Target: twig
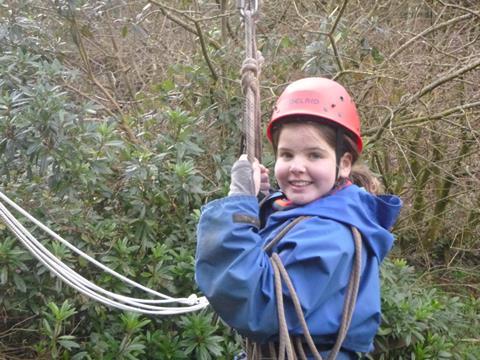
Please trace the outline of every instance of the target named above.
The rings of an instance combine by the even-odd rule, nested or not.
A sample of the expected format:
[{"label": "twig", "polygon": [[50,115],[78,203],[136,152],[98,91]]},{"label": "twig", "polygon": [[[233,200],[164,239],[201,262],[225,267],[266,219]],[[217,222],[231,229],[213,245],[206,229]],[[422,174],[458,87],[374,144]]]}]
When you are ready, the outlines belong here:
[{"label": "twig", "polygon": [[396,50],[387,58],[385,62],[387,62],[391,60],[408,47],[418,39],[434,31],[452,24],[454,24],[463,20],[470,18],[473,14],[466,14],[461,16],[451,19],[447,21],[428,28],[418,34],[407,41]]},{"label": "twig", "polygon": [[390,111],[389,115],[385,116],[385,117],[382,123],[371,140],[368,141],[368,145],[374,143],[379,140],[381,136],[386,129],[388,127],[389,127],[395,117],[397,113],[404,109],[405,105],[401,104],[395,109],[390,109]]},{"label": "twig", "polygon": [[[189,32],[194,34],[200,36],[197,32],[196,27],[193,27],[181,20],[177,17],[169,13],[167,10],[168,9],[172,11],[171,8],[163,4],[156,0],[149,0],[149,2],[159,7],[163,15],[170,20],[178,25],[182,27]],[[207,37],[207,42],[213,47],[217,50],[221,48],[221,45],[213,39]],[[187,15],[183,13],[180,13],[190,21],[194,23],[198,21]]]},{"label": "twig", "polygon": [[459,5],[447,3],[443,3],[445,2],[441,0],[438,0],[439,2],[440,3],[446,7],[450,7],[462,10],[467,12],[475,16],[480,18],[480,13],[478,12],[473,11],[465,7]]},{"label": "twig", "polygon": [[[345,69],[336,73],[332,78],[333,80],[337,80],[344,75],[349,74],[353,74],[369,76],[371,77],[376,75],[372,72],[365,71],[350,69]],[[382,76],[377,76],[380,77]],[[384,76],[387,77],[389,76]]]},{"label": "twig", "polygon": [[75,16],[72,10],[72,15],[69,19],[71,26],[71,30],[74,41],[79,51],[81,58],[85,65],[87,74],[90,79],[100,90],[115,107],[120,114],[119,124],[120,128],[124,131],[126,135],[128,140],[133,143],[137,143],[139,142],[134,133],[126,121],[121,107],[118,103],[112,96],[98,80],[95,76],[92,69],[90,64],[90,60],[87,52],[84,46],[81,33],[77,24]]},{"label": "twig", "polygon": [[21,331],[32,331],[32,329],[26,329],[16,328],[20,325],[30,320],[34,319],[38,315],[34,315],[23,319],[17,323],[16,323],[9,329],[1,333],[0,334],[0,338],[2,338],[8,336],[13,332],[15,332],[12,330]]},{"label": "twig", "polygon": [[[214,82],[218,81],[218,76],[215,70],[208,54],[208,50],[206,44],[205,38],[207,38],[208,43],[218,50],[221,46],[213,40],[209,38],[204,35],[199,24],[199,20],[195,19],[190,16],[186,14],[163,4],[158,1],[152,0],[148,1],[160,7],[164,16],[181,26],[188,31],[193,33],[198,36],[203,54],[208,67],[212,75]],[[179,19],[170,14],[166,11],[167,9],[179,13],[194,24],[195,28],[193,28]]]},{"label": "twig", "polygon": [[[215,15],[208,17],[202,17],[197,19],[193,18],[189,15],[186,14],[191,13],[199,13],[196,11],[182,11],[164,4],[157,2],[154,0],[148,2],[163,7],[163,9],[174,12],[186,18],[191,21],[196,21],[201,22],[219,19],[229,17],[236,14],[238,12],[236,11],[227,11],[217,15]],[[145,17],[141,18],[139,22],[137,23],[143,22],[145,18],[147,15]],[[154,13],[158,11],[154,11],[147,14],[150,15]]]},{"label": "twig", "polygon": [[330,35],[331,34],[335,31],[342,16],[346,8],[346,6],[348,2],[348,0],[344,0],[344,1],[341,8],[340,9],[338,16],[337,16],[333,25],[330,31]]},{"label": "twig", "polygon": [[341,18],[342,17],[347,5],[348,1],[349,0],[344,0],[344,1],[337,17],[336,18],[334,23],[328,35],[329,39],[331,43],[332,47],[338,67],[339,67],[340,71],[344,71],[344,66],[337,48],[335,39],[334,38],[333,34],[337,27]]},{"label": "twig", "polygon": [[466,338],[468,339],[460,339],[457,341],[464,342],[479,343],[480,343],[480,339],[470,338],[472,339]]},{"label": "twig", "polygon": [[204,57],[212,75],[214,82],[217,82],[218,78],[218,75],[217,75],[212,63],[211,62],[205,42],[204,38],[203,33],[198,22],[196,20],[194,23],[197,30],[197,33],[199,38],[202,51]]},{"label": "twig", "polygon": [[298,9],[297,5],[295,1],[293,1],[293,6],[294,4],[295,11],[298,17],[302,19],[305,23],[308,23],[308,20],[300,14],[299,10]]},{"label": "twig", "polygon": [[463,74],[480,66],[480,59],[477,60],[454,72],[442,78],[438,79],[432,83],[426,86],[419,91],[407,100],[407,104],[421,97],[435,89],[437,87]]},{"label": "twig", "polygon": [[[457,112],[462,112],[475,107],[480,107],[480,101],[472,103],[458,106],[443,111],[439,113],[432,115],[422,116],[398,121],[394,129],[397,129],[404,126],[408,126],[412,125],[419,124],[429,121],[438,120]],[[362,133],[366,136],[372,135],[375,132],[379,130],[379,127],[375,127],[367,130]]]},{"label": "twig", "polygon": [[118,62],[120,66],[121,72],[125,81],[125,84],[130,95],[131,99],[135,99],[135,93],[132,85],[127,73],[127,67],[124,63],[120,54],[120,53],[113,31],[111,24],[111,19],[109,15],[108,17],[107,24],[110,32],[113,50],[114,50],[114,55]]},{"label": "twig", "polygon": [[449,248],[452,250],[454,250],[462,252],[480,252],[480,248],[475,249],[475,248],[472,249],[460,248],[452,246],[452,247]]},{"label": "twig", "polygon": [[404,110],[409,104],[425,95],[425,94],[429,93],[439,86],[459,76],[480,66],[480,59],[477,60],[458,70],[454,72],[436,80],[428,85],[424,87],[416,93],[402,101],[400,103],[384,120],[371,140],[368,142],[369,144],[374,143],[379,140],[386,128],[390,126],[390,124],[398,113]]},{"label": "twig", "polygon": [[[480,286],[476,285],[469,284],[465,283],[436,283],[435,286],[442,287],[456,287],[456,288],[464,286],[472,289],[476,291],[480,291]],[[469,339],[465,339],[464,341],[468,340]],[[480,342],[480,340],[476,340],[479,342]]]},{"label": "twig", "polygon": [[75,92],[83,97],[92,101],[102,106],[103,108],[110,116],[115,117],[116,115],[101,102],[87,94],[82,92],[82,91],[72,86],[65,82],[64,82],[63,86]]}]

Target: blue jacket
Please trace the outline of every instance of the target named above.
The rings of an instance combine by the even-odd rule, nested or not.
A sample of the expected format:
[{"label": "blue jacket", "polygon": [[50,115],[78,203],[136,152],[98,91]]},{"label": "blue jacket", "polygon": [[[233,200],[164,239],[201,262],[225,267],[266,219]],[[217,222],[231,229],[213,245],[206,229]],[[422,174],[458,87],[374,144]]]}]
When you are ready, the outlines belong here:
[{"label": "blue jacket", "polygon": [[[280,257],[297,291],[311,335],[317,344],[326,345],[334,344],[341,320],[345,292],[353,264],[354,243],[350,225],[357,227],[363,237],[362,272],[359,293],[352,321],[342,348],[354,351],[367,352],[373,349],[372,343],[380,323],[380,298],[379,265],[392,246],[394,238],[389,230],[395,222],[401,207],[401,200],[395,196],[375,196],[354,185],[350,185],[332,194],[305,205],[282,211],[273,212],[263,209],[262,213],[268,214],[263,227],[259,228],[259,206],[255,196],[231,196],[213,201],[204,206],[197,230],[196,281],[214,309],[224,321],[243,335],[257,342],[265,342],[277,339],[279,328],[275,296],[273,270],[267,254],[262,249],[281,229],[298,216],[305,215],[313,216],[294,226],[273,249]],[[284,301],[289,332],[295,336],[303,333],[288,292],[284,288]]]}]

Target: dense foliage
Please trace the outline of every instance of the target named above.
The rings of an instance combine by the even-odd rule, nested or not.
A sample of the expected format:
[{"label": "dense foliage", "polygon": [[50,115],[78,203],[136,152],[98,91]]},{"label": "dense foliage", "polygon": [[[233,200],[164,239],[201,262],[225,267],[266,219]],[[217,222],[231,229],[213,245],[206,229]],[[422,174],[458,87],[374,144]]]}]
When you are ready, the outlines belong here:
[{"label": "dense foliage", "polygon": [[[233,2],[180,1],[168,5],[160,1],[51,1],[20,0],[0,2],[0,182],[2,191],[71,243],[116,270],[152,288],[179,297],[198,292],[193,279],[195,227],[202,204],[227,192],[229,168],[241,150],[241,116],[243,109],[238,70],[243,59],[242,30]],[[304,75],[336,76],[352,91],[360,106],[367,143],[365,160],[381,176],[388,190],[401,195],[407,205],[397,228],[398,244],[382,271],[384,320],[372,359],[477,359],[480,355],[480,313],[478,265],[479,231],[479,125],[480,95],[478,6],[472,1],[455,2],[405,1],[383,1],[345,1],[346,8],[334,1],[290,2],[264,1],[259,25],[258,44],[266,60],[262,75],[263,111],[267,119],[274,97],[285,83]],[[51,275],[19,244],[4,225],[0,223],[0,358],[127,359],[230,359],[240,348],[239,338],[209,311],[174,317],[149,317],[112,310],[79,295]],[[108,290],[136,295],[116,279],[92,267],[36,229],[31,230],[61,260]],[[264,163],[271,166],[272,157],[265,143]]]}]

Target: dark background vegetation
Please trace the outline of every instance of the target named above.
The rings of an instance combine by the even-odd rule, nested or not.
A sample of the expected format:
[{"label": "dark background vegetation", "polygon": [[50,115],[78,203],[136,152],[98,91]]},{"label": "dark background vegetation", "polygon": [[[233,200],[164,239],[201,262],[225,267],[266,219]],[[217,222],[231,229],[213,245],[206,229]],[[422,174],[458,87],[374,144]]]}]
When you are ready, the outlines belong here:
[{"label": "dark background vegetation", "polygon": [[[242,101],[239,70],[244,57],[244,32],[233,0],[126,1],[34,0],[0,0],[0,189],[73,244],[118,271],[150,287],[173,296],[186,296],[197,291],[193,278],[195,227],[202,204],[227,193],[229,169],[240,150]],[[364,159],[382,179],[388,192],[400,195],[406,204],[396,228],[397,244],[382,270],[384,322],[376,341],[375,359],[480,359],[479,279],[480,219],[480,6],[477,0],[315,0],[263,1],[257,27],[257,43],[265,59],[261,76],[263,124],[267,123],[274,99],[289,82],[304,76],[329,76],[348,87],[359,107],[366,146]],[[141,316],[107,308],[69,289],[40,266],[0,223],[0,359],[230,359],[240,347],[237,336],[208,311],[188,315],[167,317]],[[92,267],[41,232],[34,233],[64,262],[107,289],[135,295],[121,283]],[[264,163],[271,166],[274,159],[265,143]]]}]

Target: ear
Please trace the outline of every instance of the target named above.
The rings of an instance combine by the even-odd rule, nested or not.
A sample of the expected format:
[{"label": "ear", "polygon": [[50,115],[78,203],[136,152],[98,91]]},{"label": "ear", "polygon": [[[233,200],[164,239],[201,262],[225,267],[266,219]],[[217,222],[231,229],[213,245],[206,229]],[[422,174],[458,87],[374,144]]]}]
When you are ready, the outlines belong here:
[{"label": "ear", "polygon": [[347,178],[350,174],[352,167],[352,155],[348,152],[347,152],[341,157],[339,167],[339,177],[343,178]]}]

